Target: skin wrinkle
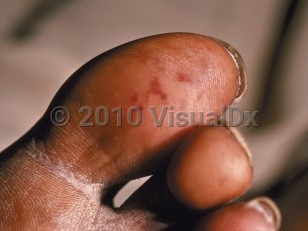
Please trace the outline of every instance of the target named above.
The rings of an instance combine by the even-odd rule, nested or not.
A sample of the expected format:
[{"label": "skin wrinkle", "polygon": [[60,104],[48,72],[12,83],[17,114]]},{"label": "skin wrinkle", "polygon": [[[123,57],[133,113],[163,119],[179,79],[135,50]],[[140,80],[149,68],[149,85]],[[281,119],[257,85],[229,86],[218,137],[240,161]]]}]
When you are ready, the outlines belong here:
[{"label": "skin wrinkle", "polygon": [[27,197],[31,196],[30,197],[35,193],[35,190],[31,193],[30,193],[33,189],[36,189],[37,177],[35,177],[34,180],[33,179],[30,183],[30,188],[29,186],[28,190],[22,190],[21,193],[22,191],[22,196],[20,197],[21,201],[23,201],[27,199]]},{"label": "skin wrinkle", "polygon": [[[89,153],[86,151],[90,148],[88,147],[92,148],[95,143],[96,142],[88,142],[88,139],[83,139],[83,145],[80,145],[80,137],[83,137],[81,133],[80,136],[78,133],[73,135],[70,135],[70,144],[72,144],[74,148],[71,149],[74,150],[75,155],[70,155],[76,157],[72,159],[71,163],[71,167],[72,167],[77,164],[77,162],[84,158],[83,157],[82,155],[83,153],[85,154]],[[61,142],[59,139],[58,142]]]},{"label": "skin wrinkle", "polygon": [[36,147],[36,143],[35,139],[33,139],[31,144],[32,152],[37,153],[38,153],[41,158],[35,160],[37,161],[41,164],[49,169],[59,177],[63,179],[77,190],[78,190],[83,193],[83,194],[89,198],[94,198],[94,196],[98,202],[100,198],[100,191],[103,187],[103,184],[97,183],[92,184],[86,183],[84,183],[84,179],[74,176],[73,173],[68,172],[65,168],[63,164],[60,162],[58,166],[57,166],[53,164],[45,153],[45,151],[41,151]]},{"label": "skin wrinkle", "polygon": [[[63,147],[57,151],[49,148],[48,152],[52,153],[52,156],[58,156],[57,153],[63,153],[63,152],[67,153],[70,158],[69,161],[65,161],[65,167],[69,170],[75,172],[75,166],[79,166],[81,164],[86,164],[93,165],[93,161],[88,157],[92,157],[95,154],[99,159],[99,160],[107,164],[110,158],[109,155],[104,154],[103,148],[93,137],[89,135],[83,130],[77,130],[77,132],[73,132],[69,130],[64,130],[63,133],[65,134],[56,134],[52,145],[53,147],[55,142],[57,146]],[[87,168],[81,169],[81,172],[79,179],[82,175],[82,181],[86,183],[92,183],[91,176],[91,172],[87,172]],[[75,139],[76,143],[73,148],[68,149],[64,141],[71,143],[74,143]],[[101,175],[100,183],[106,182],[107,179],[104,178],[104,175]],[[61,159],[60,156],[54,161],[58,161]],[[78,143],[82,143],[82,145],[78,145]],[[92,154],[87,156],[90,152]],[[66,138],[69,137],[69,140]],[[64,163],[61,165],[64,166]]]},{"label": "skin wrinkle", "polygon": [[[109,220],[105,221],[107,223],[98,223],[94,226],[94,230],[104,230],[108,231],[127,230],[141,231],[146,230],[161,230],[164,228],[168,227],[168,225],[161,222],[155,221],[155,215],[150,212],[146,211],[132,210],[134,211],[126,212],[122,213],[120,217],[114,217]],[[103,214],[101,210],[99,214]]]},{"label": "skin wrinkle", "polygon": [[[65,213],[60,215],[56,220],[57,225],[58,223],[58,227],[56,227],[56,230],[63,230],[63,228],[67,227],[67,229],[72,230],[90,230],[91,225],[94,221],[100,205],[97,201],[87,198],[83,198],[85,199],[81,199],[77,200],[75,204]],[[73,227],[72,224],[76,224]]]},{"label": "skin wrinkle", "polygon": [[[66,213],[62,214],[58,217],[54,217],[54,222],[60,226],[54,230],[63,230],[62,228],[66,226],[68,229],[72,229],[71,224],[76,224],[76,221],[80,221],[80,224],[84,224],[83,220],[87,221],[87,227],[93,222],[97,212],[100,205],[100,193],[103,186],[102,184],[92,184],[84,183],[73,175],[67,172],[62,165],[55,166],[50,160],[49,158],[45,156],[44,151],[39,150],[36,145],[36,141],[32,139],[31,148],[32,153],[37,153],[35,161],[39,161],[41,165],[46,167],[59,177],[63,179],[77,190],[81,192],[86,197],[82,200],[76,200],[76,204],[69,209]],[[85,230],[82,225],[79,229],[77,224],[76,230]],[[39,198],[34,195],[33,198]],[[74,222],[71,217],[74,217]]]},{"label": "skin wrinkle", "polygon": [[[63,179],[68,183],[81,192],[87,197],[82,200],[77,200],[75,206],[72,206],[67,212],[63,214],[58,217],[54,217],[55,224],[58,224],[54,230],[71,230],[72,227],[71,224],[83,224],[76,226],[76,230],[95,230],[95,225],[92,224],[96,217],[100,206],[100,191],[102,187],[102,184],[97,184],[96,187],[92,188],[93,184],[91,184],[89,189],[89,184],[82,183],[74,176],[65,171],[63,165],[56,166],[47,158],[42,158],[45,154],[36,147],[35,139],[33,140],[31,146],[32,150],[30,151],[33,153],[39,153],[31,158],[36,157],[35,161],[43,161],[39,163],[48,167],[54,173],[59,177]],[[109,218],[103,219],[101,222],[105,223],[114,216],[113,212],[109,211]],[[104,210],[104,218],[106,215],[107,210]],[[119,229],[114,228],[115,231]],[[83,220],[88,222],[82,222]],[[98,195],[97,197],[94,195]],[[105,230],[109,230],[108,228]]]},{"label": "skin wrinkle", "polygon": [[[63,165],[56,166],[52,164],[50,160],[41,149],[44,146],[41,144],[37,145],[35,140],[33,139],[30,147],[31,153],[36,153],[36,155],[31,155],[31,158],[34,158],[35,161],[40,163],[40,165],[49,167],[48,168],[59,177],[63,179],[70,184],[76,189],[82,192],[87,198],[83,200],[76,200],[76,206],[74,206],[65,213],[58,217],[54,215],[54,222],[60,226],[54,230],[68,230],[72,228],[70,225],[76,223],[69,217],[73,217],[75,221],[78,221],[83,219],[87,221],[88,227],[91,227],[91,224],[95,218],[100,204],[99,199],[95,198],[94,194],[99,194],[101,188],[102,188],[101,184],[98,184],[98,190],[87,190],[88,184],[81,183],[72,175],[67,173],[64,169]],[[44,204],[44,199],[41,203],[38,199],[41,197],[34,195],[31,197],[35,199],[34,204]],[[83,226],[79,227],[77,225],[76,230],[92,230],[90,229],[83,229]],[[95,214],[89,217],[88,214]],[[110,218],[114,215],[110,214]],[[105,210],[104,212],[105,216],[106,214]],[[67,229],[63,228],[67,226]],[[36,147],[39,146],[40,148]],[[80,223],[84,224],[83,222]]]},{"label": "skin wrinkle", "polygon": [[[4,214],[8,214],[11,216],[5,216],[4,219],[8,221],[9,219],[17,224],[21,223],[20,222],[20,217],[15,217],[19,215],[18,214],[9,211],[15,211],[16,209],[20,211],[21,207],[15,202],[19,200],[20,200],[20,192],[24,191],[23,190],[23,185],[22,176],[20,177],[19,178],[17,174],[15,181],[14,179],[10,179],[17,183],[11,187],[6,189],[9,190],[9,191],[7,195],[13,195],[15,196],[17,200],[10,204],[7,204],[6,202],[6,206],[4,208]],[[34,227],[35,226],[31,226],[35,223],[33,218],[31,217],[30,219],[25,221],[26,223],[23,225],[30,225],[30,227]],[[34,192],[34,197],[31,198],[31,197],[26,201],[29,205],[33,204],[32,205],[37,201],[34,200],[36,195]],[[7,230],[6,228],[3,230]],[[6,199],[3,200],[7,201]],[[15,207],[18,206],[18,208]],[[19,229],[22,230],[22,229],[23,228]]]}]

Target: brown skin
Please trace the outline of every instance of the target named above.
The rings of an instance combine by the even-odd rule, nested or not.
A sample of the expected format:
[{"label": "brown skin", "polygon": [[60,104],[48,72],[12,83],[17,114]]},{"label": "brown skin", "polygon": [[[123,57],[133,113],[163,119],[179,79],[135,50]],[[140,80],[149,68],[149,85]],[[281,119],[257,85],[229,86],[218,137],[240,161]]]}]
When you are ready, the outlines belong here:
[{"label": "brown skin", "polygon": [[[101,174],[109,176],[104,165],[112,158],[115,165],[125,164],[126,174],[132,174],[135,178],[150,172],[149,165],[145,169],[130,167],[128,158],[138,162],[150,159],[154,163],[162,160],[169,150],[177,145],[180,139],[192,129],[187,126],[182,128],[178,127],[170,128],[166,120],[162,127],[156,127],[148,110],[149,106],[156,106],[158,111],[163,106],[174,105],[175,111],[192,111],[215,112],[221,115],[221,105],[232,105],[239,87],[239,78],[236,65],[226,50],[218,43],[205,37],[191,34],[168,34],[143,39],[132,42],[109,52],[97,61],[85,75],[78,75],[73,81],[73,93],[54,102],[55,105],[63,104],[77,117],[70,120],[70,126],[55,129],[55,137],[61,136],[67,131],[80,134],[87,139],[93,140],[100,145],[95,148],[92,143],[88,154],[82,152],[79,156],[79,162],[75,164],[76,171],[83,172],[86,168],[93,176],[94,181],[101,179]],[[138,127],[130,127],[124,119],[122,128],[114,126],[116,122],[116,117],[112,115],[110,125],[105,128],[97,126],[87,128],[78,126],[85,115],[78,113],[80,102],[95,109],[97,106],[104,105],[108,107],[110,112],[114,108],[122,106],[124,116],[128,108],[135,105],[142,107],[142,124]],[[63,137],[61,142],[66,148],[72,142],[69,137]],[[89,155],[93,155],[93,152],[97,153],[94,163],[89,161]],[[184,75],[192,82],[182,82],[178,78]],[[73,156],[67,155],[62,158],[68,158],[70,162],[77,157],[75,152]],[[52,146],[59,146],[56,140],[51,137]],[[74,92],[78,93],[78,102],[72,101],[75,97]],[[108,179],[111,185],[119,179]],[[130,137],[134,137],[134,143],[131,142]],[[103,165],[101,171],[96,170]],[[121,147],[118,151],[114,146]],[[135,143],[139,144],[137,150]],[[117,141],[112,137],[118,137]],[[64,149],[63,154],[68,152]],[[120,179],[124,176],[119,174]],[[125,155],[120,154],[124,152],[125,148]],[[66,86],[62,91],[66,91]],[[109,171],[114,172],[111,168]]]},{"label": "brown skin", "polygon": [[[0,155],[0,230],[44,230],[65,229],[120,230],[157,230],[167,226],[170,222],[157,219],[157,213],[148,208],[134,206],[135,196],[126,205],[132,209],[120,209],[116,212],[110,207],[112,196],[118,188],[117,184],[149,174],[162,174],[175,148],[196,128],[186,127],[169,127],[166,121],[161,127],[155,127],[147,106],[154,105],[158,108],[164,105],[173,105],[176,111],[197,111],[221,113],[221,106],[232,104],[239,88],[239,77],[235,63],[222,45],[204,36],[180,33],[160,35],[137,40],[104,53],[81,68],[60,89],[43,118],[27,134]],[[168,178],[176,198],[188,206],[195,208],[205,208],[225,202],[242,194],[250,183],[252,174],[249,162],[236,140],[222,128],[199,131],[196,140],[188,140],[185,145],[192,148],[191,153],[187,148],[176,152],[189,162],[172,161]],[[84,104],[94,109],[102,105],[108,106],[110,113],[112,109],[122,105],[123,115],[130,106],[138,106],[142,109],[143,123],[138,127],[130,127],[124,119],[122,128],[115,126],[115,115],[111,116],[110,124],[106,127],[80,127],[79,124],[86,115],[78,112]],[[201,172],[197,178],[188,170],[194,166],[199,166],[200,160],[206,166],[219,166],[216,170],[211,168],[210,173],[219,181],[226,175],[226,168],[233,169],[229,161],[235,160],[235,165],[240,171],[231,175],[232,179],[228,178],[226,186],[230,190],[221,190],[219,182],[211,181]],[[50,113],[54,107],[59,105],[67,108],[70,114],[70,122],[61,128],[50,123]],[[213,157],[213,153],[222,152],[218,140],[228,145],[228,154],[220,159]],[[202,146],[201,138],[210,138],[212,133],[216,138],[209,151],[206,146]],[[198,188],[200,183],[211,185],[213,192],[205,187],[195,194],[193,188]],[[205,196],[215,194],[220,195],[212,199]],[[198,155],[197,148],[203,151],[206,155]],[[161,181],[161,185],[165,185],[165,176]],[[235,185],[230,186],[229,181]],[[163,203],[158,200],[157,204]]]}]

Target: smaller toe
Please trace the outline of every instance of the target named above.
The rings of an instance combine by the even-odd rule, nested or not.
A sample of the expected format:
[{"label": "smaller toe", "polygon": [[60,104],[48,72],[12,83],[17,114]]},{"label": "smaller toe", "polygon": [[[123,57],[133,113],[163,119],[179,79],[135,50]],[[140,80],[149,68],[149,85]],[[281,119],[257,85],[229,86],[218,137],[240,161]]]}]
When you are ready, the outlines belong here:
[{"label": "smaller toe", "polygon": [[271,231],[278,230],[280,226],[281,220],[281,215],[275,203],[268,198],[264,197],[260,197],[246,203],[237,203],[229,205],[214,212],[210,215],[203,218],[200,222],[195,228],[196,231],[200,231],[204,230],[208,231],[215,230],[222,230],[226,231],[231,230],[240,230],[244,231],[253,230],[264,230]]},{"label": "smaller toe", "polygon": [[223,127],[203,127],[191,135],[179,148],[173,156],[169,165],[167,175],[167,182],[171,192],[177,199],[189,208],[198,209],[207,209],[222,204],[238,197],[248,190],[251,184],[253,173],[250,157],[246,149],[236,135],[229,128]]}]

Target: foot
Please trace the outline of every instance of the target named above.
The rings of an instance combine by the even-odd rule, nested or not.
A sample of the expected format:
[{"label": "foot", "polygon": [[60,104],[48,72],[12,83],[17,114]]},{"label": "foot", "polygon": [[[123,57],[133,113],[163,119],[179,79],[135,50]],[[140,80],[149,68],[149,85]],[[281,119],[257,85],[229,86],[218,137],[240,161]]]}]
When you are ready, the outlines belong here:
[{"label": "foot", "polygon": [[[196,112],[213,113],[219,117],[222,113],[222,106],[228,106],[241,97],[246,85],[243,72],[243,66],[231,47],[205,36],[184,33],[153,36],[128,43],[104,53],[90,61],[73,74],[56,95],[44,116],[29,132],[0,155],[0,230],[7,230],[206,230],[275,230],[279,228],[280,218],[279,212],[275,205],[267,198],[262,197],[249,202],[227,203],[245,193],[251,184],[253,174],[250,155],[237,132],[226,127],[194,126],[170,119],[179,112]],[[119,208],[113,208],[112,201],[114,196],[128,181],[147,175],[154,175]],[[193,121],[198,124],[205,124],[199,119],[197,115]],[[161,118],[166,107],[166,118]]]}]

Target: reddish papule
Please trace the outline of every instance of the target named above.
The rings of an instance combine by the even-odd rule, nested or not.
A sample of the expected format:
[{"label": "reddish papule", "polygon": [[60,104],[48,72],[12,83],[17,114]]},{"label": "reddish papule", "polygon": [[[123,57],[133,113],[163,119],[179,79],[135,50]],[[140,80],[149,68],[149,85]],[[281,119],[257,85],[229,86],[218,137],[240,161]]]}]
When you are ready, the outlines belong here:
[{"label": "reddish papule", "polygon": [[167,98],[167,94],[166,93],[162,91],[161,86],[158,80],[156,79],[155,79],[151,81],[150,85],[150,89],[147,92],[147,97],[148,95],[148,94],[152,94],[160,96],[161,99],[163,100]]},{"label": "reddish papule", "polygon": [[131,99],[133,103],[137,103],[138,99],[138,95],[137,94],[133,94],[131,97]]}]

